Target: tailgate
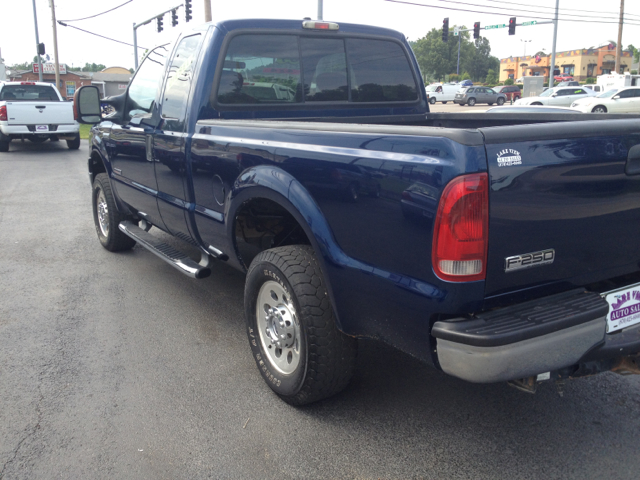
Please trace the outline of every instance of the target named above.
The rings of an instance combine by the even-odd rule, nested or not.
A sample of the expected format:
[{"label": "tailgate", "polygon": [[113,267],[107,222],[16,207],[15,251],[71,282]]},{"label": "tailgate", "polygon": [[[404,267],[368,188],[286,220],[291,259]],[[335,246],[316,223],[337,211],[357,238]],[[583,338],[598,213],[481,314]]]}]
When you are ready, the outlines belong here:
[{"label": "tailgate", "polygon": [[554,282],[565,282],[569,285],[583,285],[637,271],[640,259],[640,121],[635,119],[621,120],[607,120],[485,128],[480,130],[485,136],[490,182],[490,215],[487,277],[485,294],[487,298]]},{"label": "tailgate", "polygon": [[8,121],[8,125],[16,125],[73,124],[74,120],[73,107],[71,102],[33,101],[8,102],[6,101]]}]

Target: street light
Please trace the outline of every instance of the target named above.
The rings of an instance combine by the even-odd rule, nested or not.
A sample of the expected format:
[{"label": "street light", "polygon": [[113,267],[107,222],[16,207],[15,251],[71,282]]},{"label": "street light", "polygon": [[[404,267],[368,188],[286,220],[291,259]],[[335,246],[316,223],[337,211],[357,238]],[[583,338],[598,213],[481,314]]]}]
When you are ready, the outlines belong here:
[{"label": "street light", "polygon": [[526,45],[527,43],[533,41],[531,40],[526,40],[520,39],[520,41],[524,43],[524,57],[526,57]]}]

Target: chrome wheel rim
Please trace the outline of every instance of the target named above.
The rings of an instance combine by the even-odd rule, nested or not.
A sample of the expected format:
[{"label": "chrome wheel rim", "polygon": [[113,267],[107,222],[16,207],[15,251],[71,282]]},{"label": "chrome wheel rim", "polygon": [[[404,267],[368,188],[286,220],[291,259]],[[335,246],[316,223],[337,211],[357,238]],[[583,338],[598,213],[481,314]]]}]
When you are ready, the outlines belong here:
[{"label": "chrome wheel rim", "polygon": [[104,193],[100,188],[96,204],[96,208],[99,227],[101,232],[104,237],[108,237],[109,232],[108,213],[108,208]]},{"label": "chrome wheel rim", "polygon": [[300,364],[300,353],[301,331],[295,308],[290,295],[280,283],[271,280],[264,283],[259,291],[256,309],[257,324],[260,340],[269,362],[277,371],[285,375],[293,373]]}]

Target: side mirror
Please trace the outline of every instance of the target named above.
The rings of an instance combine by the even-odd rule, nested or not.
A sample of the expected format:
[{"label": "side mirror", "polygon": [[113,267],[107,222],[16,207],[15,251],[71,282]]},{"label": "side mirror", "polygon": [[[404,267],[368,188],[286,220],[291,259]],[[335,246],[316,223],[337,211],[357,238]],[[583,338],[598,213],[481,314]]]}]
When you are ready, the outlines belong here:
[{"label": "side mirror", "polygon": [[555,93],[550,96],[554,97],[557,97],[558,96],[557,93]]},{"label": "side mirror", "polygon": [[616,95],[612,98],[615,100],[622,98],[619,96],[621,95]]},{"label": "side mirror", "polygon": [[80,123],[85,124],[96,124],[101,122],[101,112],[99,94],[98,88],[94,86],[82,86],[74,93],[74,112],[76,120]]}]

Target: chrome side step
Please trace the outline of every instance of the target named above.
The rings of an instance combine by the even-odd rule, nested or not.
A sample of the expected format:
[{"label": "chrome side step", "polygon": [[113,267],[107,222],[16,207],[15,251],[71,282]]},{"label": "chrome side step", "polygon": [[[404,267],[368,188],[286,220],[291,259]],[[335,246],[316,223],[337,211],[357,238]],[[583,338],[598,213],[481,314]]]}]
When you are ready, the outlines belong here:
[{"label": "chrome side step", "polygon": [[134,240],[140,245],[150,251],[163,260],[184,274],[192,278],[199,279],[205,278],[210,276],[211,270],[208,266],[199,264],[183,253],[172,247],[133,223],[129,221],[124,221],[119,224],[119,229],[125,234]]}]

